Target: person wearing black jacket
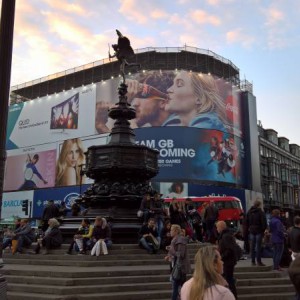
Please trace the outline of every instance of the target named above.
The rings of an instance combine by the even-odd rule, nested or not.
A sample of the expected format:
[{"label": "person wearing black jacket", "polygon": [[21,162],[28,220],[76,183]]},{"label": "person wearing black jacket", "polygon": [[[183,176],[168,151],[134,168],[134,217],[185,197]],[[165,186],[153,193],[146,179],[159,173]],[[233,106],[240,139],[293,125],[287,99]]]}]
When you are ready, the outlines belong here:
[{"label": "person wearing black jacket", "polygon": [[288,272],[290,279],[294,286],[296,291],[296,295],[295,300],[300,300],[300,256],[297,256],[294,261],[293,261],[289,267]]},{"label": "person wearing black jacket", "polygon": [[290,231],[289,230],[288,239],[288,244],[290,248],[292,251],[292,257],[293,261],[297,256],[300,256],[300,217],[298,216],[297,215],[294,219],[294,225]]},{"label": "person wearing black jacket", "polygon": [[226,223],[223,221],[218,221],[216,225],[217,231],[219,235],[218,240],[219,251],[222,258],[223,264],[224,262],[223,269],[223,276],[226,280],[229,288],[237,300],[237,292],[235,284],[234,272],[234,268],[236,264],[238,259],[236,254],[235,247],[236,242],[232,232],[228,229]]},{"label": "person wearing black jacket", "polygon": [[48,226],[48,222],[50,219],[59,217],[59,210],[57,206],[55,205],[54,200],[49,200],[47,206],[44,208],[42,216],[42,221],[43,223],[42,228],[43,232],[46,232],[47,229],[49,225]]},{"label": "person wearing black jacket", "polygon": [[93,230],[91,240],[92,238],[92,243],[91,247],[93,247],[97,241],[102,240],[104,240],[105,244],[106,244],[107,248],[111,248],[112,244],[111,235],[111,229],[108,223],[107,222],[106,218],[103,218],[99,216],[97,216],[95,220],[95,222]]},{"label": "person wearing black jacket", "polygon": [[246,224],[250,239],[250,246],[252,265],[256,265],[255,258],[257,261],[257,265],[262,266],[266,266],[262,263],[261,258],[261,253],[262,239],[265,231],[267,227],[267,223],[265,214],[261,208],[262,203],[258,200],[256,200],[253,205],[249,210],[246,217]]},{"label": "person wearing black jacket", "polygon": [[159,248],[159,241],[157,240],[158,234],[156,227],[156,224],[155,219],[151,218],[148,220],[148,224],[142,226],[139,232],[139,244],[142,248],[146,249],[149,254],[154,254]]},{"label": "person wearing black jacket", "polygon": [[164,227],[164,215],[165,217],[164,210],[164,205],[163,201],[160,197],[160,193],[156,193],[153,195],[153,199],[151,199],[150,204],[150,209],[153,213],[153,218],[154,218],[156,222],[158,235],[158,239],[159,243],[161,243],[162,233],[162,231]]},{"label": "person wearing black jacket", "polygon": [[211,200],[208,207],[205,209],[204,218],[206,225],[206,241],[209,242],[213,243],[215,239],[214,234],[214,227],[217,220],[218,220],[219,214],[218,208],[217,208],[212,200]]}]

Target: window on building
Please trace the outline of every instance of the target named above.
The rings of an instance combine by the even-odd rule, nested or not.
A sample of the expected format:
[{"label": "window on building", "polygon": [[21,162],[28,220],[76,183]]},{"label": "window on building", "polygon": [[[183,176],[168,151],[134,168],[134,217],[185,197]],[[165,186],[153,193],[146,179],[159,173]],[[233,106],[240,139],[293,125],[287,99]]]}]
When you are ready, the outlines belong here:
[{"label": "window on building", "polygon": [[287,188],[288,187],[284,186],[282,188],[282,194],[283,204],[288,204],[288,193]]},{"label": "window on building", "polygon": [[298,178],[298,174],[295,172],[294,171],[291,175],[291,181],[294,186],[298,186],[299,184]]},{"label": "window on building", "polygon": [[286,182],[287,180],[287,171],[285,167],[281,166],[281,180]]},{"label": "window on building", "polygon": [[261,144],[260,146],[260,155],[263,156],[264,156],[264,148]]},{"label": "window on building", "polygon": [[273,176],[274,168],[274,163],[269,162],[268,165],[268,172],[269,170],[268,176]]}]

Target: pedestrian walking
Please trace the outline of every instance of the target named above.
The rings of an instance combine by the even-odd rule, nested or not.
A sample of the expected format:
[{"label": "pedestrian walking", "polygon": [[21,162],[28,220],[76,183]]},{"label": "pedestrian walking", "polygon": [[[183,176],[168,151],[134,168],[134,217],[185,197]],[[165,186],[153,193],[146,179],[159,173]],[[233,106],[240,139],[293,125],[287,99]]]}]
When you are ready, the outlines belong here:
[{"label": "pedestrian walking", "polygon": [[246,217],[246,224],[250,239],[250,249],[252,266],[255,266],[257,261],[257,265],[261,266],[265,266],[261,260],[261,255],[262,239],[265,231],[267,227],[267,223],[265,214],[261,208],[262,202],[257,199],[249,210]]},{"label": "pedestrian walking", "polygon": [[273,268],[274,270],[283,271],[280,267],[280,263],[284,248],[285,237],[284,232],[284,227],[280,219],[280,210],[276,209],[272,210],[272,215],[269,226],[271,235],[271,241],[273,245]]},{"label": "pedestrian walking", "polygon": [[228,229],[226,223],[223,221],[219,221],[216,225],[217,231],[219,235],[218,240],[218,245],[220,254],[224,263],[223,270],[223,275],[227,282],[230,290],[237,300],[237,292],[235,283],[234,272],[234,268],[237,263],[238,259],[236,251],[236,242],[232,232]]}]

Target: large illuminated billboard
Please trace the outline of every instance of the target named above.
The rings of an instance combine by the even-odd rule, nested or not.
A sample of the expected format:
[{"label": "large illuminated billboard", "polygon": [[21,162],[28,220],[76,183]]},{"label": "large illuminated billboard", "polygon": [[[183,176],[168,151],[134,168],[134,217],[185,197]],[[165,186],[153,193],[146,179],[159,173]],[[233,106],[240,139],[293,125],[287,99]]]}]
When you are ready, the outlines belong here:
[{"label": "large illuminated billboard", "polygon": [[[127,97],[129,102],[136,110],[136,118],[132,123],[132,128],[183,126],[206,129],[210,129],[217,130],[240,137],[244,137],[244,132],[242,119],[243,115],[243,111],[241,103],[241,92],[223,79],[206,74],[183,71],[150,71],[138,73],[127,79],[128,91]],[[96,103],[96,112],[95,127],[98,133],[110,132],[112,125],[112,120],[109,120],[107,114],[108,109],[116,103],[118,98],[117,89],[120,80],[116,78],[98,84],[97,88]]]},{"label": "large illuminated billboard", "polygon": [[[128,86],[127,102],[136,110],[136,118],[130,122],[135,131],[136,142],[159,150],[159,174],[152,180],[156,182],[166,182],[179,181],[187,183],[208,184],[226,184],[230,186],[247,187],[250,183],[246,171],[249,158],[244,120],[247,113],[243,108],[242,92],[223,79],[206,74],[184,71],[159,70],[139,72],[125,79]],[[83,154],[89,146],[106,144],[109,140],[108,136],[113,126],[113,120],[108,117],[108,110],[118,102],[118,87],[122,78],[116,78],[63,92],[24,103],[11,106],[8,121],[7,147],[8,153],[4,191],[21,190],[26,178],[25,167],[29,156],[39,155],[39,162],[36,162],[36,167],[44,181],[37,174],[33,174],[34,189],[70,186],[93,183],[89,178],[79,178],[80,169],[85,162]],[[73,179],[69,180],[64,176],[69,170]],[[18,180],[13,180],[12,170],[17,176]],[[47,168],[51,158],[53,168]]]},{"label": "large illuminated billboard", "polygon": [[[130,104],[136,111],[136,118],[131,121],[131,126],[135,129],[137,143],[145,145],[160,150],[159,163],[160,170],[155,180],[162,181],[178,180],[184,182],[203,182],[208,183],[221,182],[236,186],[245,186],[249,184],[246,172],[246,163],[248,158],[246,154],[245,133],[243,120],[245,115],[241,99],[242,92],[224,80],[211,75],[184,71],[149,71],[135,74],[127,79],[128,91],[127,97]],[[119,79],[113,79],[98,84],[96,98],[95,130],[100,134],[110,132],[114,122],[108,116],[108,109],[114,106],[118,98],[117,91]]]},{"label": "large illuminated billboard", "polygon": [[9,150],[49,143],[74,138],[88,136],[94,133],[94,123],[86,121],[95,115],[95,105],[96,85],[90,85],[66,91],[10,106],[9,111],[7,129],[6,149]]}]

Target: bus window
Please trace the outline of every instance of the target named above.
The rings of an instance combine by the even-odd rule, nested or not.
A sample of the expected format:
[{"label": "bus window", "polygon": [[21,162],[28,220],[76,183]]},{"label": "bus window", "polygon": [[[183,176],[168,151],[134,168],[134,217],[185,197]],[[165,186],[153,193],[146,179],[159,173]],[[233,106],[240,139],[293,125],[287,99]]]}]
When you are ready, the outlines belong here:
[{"label": "bus window", "polygon": [[237,201],[232,201],[232,204],[233,208],[240,208],[240,203]]},{"label": "bus window", "polygon": [[224,203],[224,209],[229,209],[233,208],[233,204],[232,206],[233,201],[227,201],[222,203]]},{"label": "bus window", "polygon": [[224,209],[225,205],[226,202],[221,201],[217,201],[216,203],[215,201],[215,205],[220,211],[220,209]]}]

